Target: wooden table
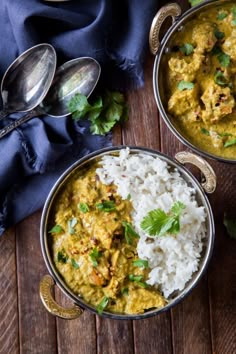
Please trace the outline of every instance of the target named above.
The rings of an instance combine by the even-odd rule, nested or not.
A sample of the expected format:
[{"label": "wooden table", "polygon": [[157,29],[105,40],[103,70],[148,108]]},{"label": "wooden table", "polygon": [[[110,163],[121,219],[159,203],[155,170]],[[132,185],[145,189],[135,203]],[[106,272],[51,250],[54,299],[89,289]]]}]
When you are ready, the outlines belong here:
[{"label": "wooden table", "polygon": [[[149,319],[138,321],[119,321],[104,319],[85,311],[79,320],[68,321],[54,318],[46,312],[39,298],[39,281],[47,271],[40,250],[39,235],[40,211],[29,217],[15,227],[8,230],[0,240],[0,354],[10,353],[75,354],[119,354],[167,354],[171,353],[200,354],[208,353],[223,354],[236,354],[236,240],[228,238],[222,223],[224,210],[233,210],[235,217],[236,197],[236,166],[210,161],[218,176],[218,186],[216,192],[209,197],[214,212],[216,225],[216,239],[213,256],[207,273],[193,291],[185,300],[170,311]],[[141,90],[130,92],[128,98],[130,110],[128,123],[121,128],[115,128],[113,144],[128,144],[144,146],[159,150],[173,157],[176,152],[186,149],[169,131],[159,116],[154,99],[152,84],[152,75],[153,57],[149,56],[146,64],[145,87]],[[59,302],[66,305],[71,303],[57,290],[56,297]],[[186,1],[182,0],[180,4],[186,6]]]}]

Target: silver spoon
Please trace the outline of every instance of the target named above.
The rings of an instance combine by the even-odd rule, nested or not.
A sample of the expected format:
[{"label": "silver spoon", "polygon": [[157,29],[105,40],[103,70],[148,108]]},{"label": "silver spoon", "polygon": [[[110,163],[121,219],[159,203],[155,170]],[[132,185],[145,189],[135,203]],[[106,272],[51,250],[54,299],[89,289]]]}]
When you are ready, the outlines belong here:
[{"label": "silver spoon", "polygon": [[9,66],[4,75],[1,84],[1,89],[3,109],[0,113],[0,119],[2,119],[12,112],[27,112],[35,108],[44,98],[52,83],[56,68],[56,53],[53,47],[49,44],[39,44],[29,49],[23,53]]},{"label": "silver spoon", "polygon": [[1,138],[13,130],[17,127],[33,118],[33,117],[46,114],[56,118],[63,117],[69,115],[68,104],[70,100],[76,93],[80,93],[89,97],[96,85],[100,76],[101,68],[99,63],[95,59],[88,57],[84,57],[71,60],[62,65],[56,72],[53,82],[46,96],[40,105],[26,115],[19,119],[14,121],[13,123],[0,130],[0,138]]}]

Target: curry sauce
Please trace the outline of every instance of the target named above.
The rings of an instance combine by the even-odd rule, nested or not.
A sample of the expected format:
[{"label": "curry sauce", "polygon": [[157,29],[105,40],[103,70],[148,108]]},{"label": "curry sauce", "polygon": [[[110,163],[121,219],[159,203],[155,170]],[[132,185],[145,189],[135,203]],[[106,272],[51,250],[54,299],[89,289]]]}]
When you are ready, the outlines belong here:
[{"label": "curry sauce", "polygon": [[103,310],[116,313],[139,314],[149,309],[163,307],[167,302],[157,290],[146,284],[149,269],[147,261],[138,259],[137,250],[138,235],[132,228],[131,221],[132,202],[129,196],[124,200],[118,195],[116,186],[112,184],[108,185],[102,184],[96,174],[97,164],[92,164],[89,168],[67,181],[56,203],[52,218],[52,227],[49,233],[52,243],[52,255],[56,268],[69,288],[86,302],[96,308],[100,314]]},{"label": "curry sauce", "polygon": [[164,59],[168,69],[167,86],[167,109],[171,116],[172,122],[185,138],[199,148],[215,155],[231,159],[236,159],[236,6],[232,3],[224,6],[215,6],[207,9],[188,22],[174,34],[170,46],[170,52],[166,53]]}]

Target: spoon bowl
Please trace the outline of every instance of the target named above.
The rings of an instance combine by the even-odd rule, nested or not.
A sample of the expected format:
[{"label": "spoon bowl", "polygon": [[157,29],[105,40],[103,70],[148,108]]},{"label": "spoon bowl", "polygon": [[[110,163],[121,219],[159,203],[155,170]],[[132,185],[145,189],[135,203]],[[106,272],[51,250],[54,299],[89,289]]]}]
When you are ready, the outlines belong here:
[{"label": "spoon bowl", "polygon": [[33,117],[47,114],[53,117],[63,117],[69,115],[68,102],[77,92],[89,97],[93,91],[97,83],[100,76],[101,70],[100,64],[95,59],[88,57],[82,57],[67,62],[57,69],[52,85],[41,104],[24,116],[16,120],[11,124],[0,130],[0,138],[1,138],[13,130],[17,127],[33,118]]},{"label": "spoon bowl", "polygon": [[56,68],[56,53],[53,47],[49,44],[39,44],[29,49],[23,53],[9,66],[4,75],[1,84],[1,89],[3,110],[0,114],[0,117],[3,118],[7,115],[14,112],[27,112],[35,108],[43,100],[49,89],[52,83]]}]

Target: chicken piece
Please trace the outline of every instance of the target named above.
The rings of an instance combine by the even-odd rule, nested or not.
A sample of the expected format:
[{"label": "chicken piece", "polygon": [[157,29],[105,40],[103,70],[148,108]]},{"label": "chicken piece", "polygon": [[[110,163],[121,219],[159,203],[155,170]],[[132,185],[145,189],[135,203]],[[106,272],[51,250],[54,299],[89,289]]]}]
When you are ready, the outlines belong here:
[{"label": "chicken piece", "polygon": [[231,113],[235,105],[235,101],[232,95],[229,87],[221,87],[213,82],[208,85],[208,87],[205,91],[201,97],[201,99],[205,106],[205,110],[202,111],[202,118],[205,123],[211,122],[213,123],[219,121],[227,115]]},{"label": "chicken piece", "polygon": [[129,290],[129,295],[127,304],[125,310],[126,313],[134,314],[143,313],[145,309],[146,310],[150,309],[151,308],[160,308],[166,305],[166,300],[157,292],[151,291],[147,289],[140,289],[142,288],[138,289]]},{"label": "chicken piece", "polygon": [[223,147],[223,140],[221,136],[219,136],[219,134],[215,131],[212,129],[210,129],[209,132],[212,142],[212,145],[217,148],[219,148]]},{"label": "chicken piece", "polygon": [[223,51],[231,57],[231,59],[236,61],[236,30],[233,30],[231,34],[224,42],[222,46]]},{"label": "chicken piece", "polygon": [[195,53],[202,54],[205,52],[210,52],[214,46],[217,41],[217,39],[215,36],[214,31],[215,33],[215,28],[213,24],[209,22],[204,22],[206,23],[199,24],[197,25],[193,28],[192,41],[196,46],[195,51]]},{"label": "chicken piece", "polygon": [[176,79],[179,80],[190,81],[190,82],[194,80],[196,76],[197,72],[201,66],[203,59],[204,61],[204,56],[199,54],[193,54],[190,59],[190,57],[186,57],[182,59],[176,58],[171,58],[168,63],[170,70],[171,70],[170,75]]},{"label": "chicken piece", "polygon": [[198,92],[198,87],[195,83],[193,89],[189,89],[183,90],[181,91],[177,89],[171,97],[168,103],[168,111],[174,116],[179,117],[184,117],[189,120],[191,121],[195,121],[199,119],[199,117],[201,109],[199,105]]}]

